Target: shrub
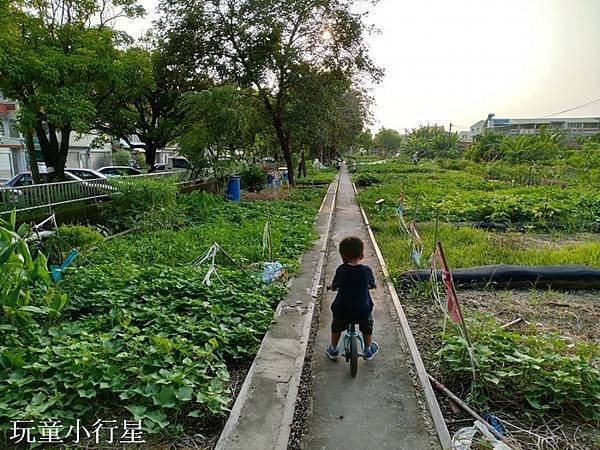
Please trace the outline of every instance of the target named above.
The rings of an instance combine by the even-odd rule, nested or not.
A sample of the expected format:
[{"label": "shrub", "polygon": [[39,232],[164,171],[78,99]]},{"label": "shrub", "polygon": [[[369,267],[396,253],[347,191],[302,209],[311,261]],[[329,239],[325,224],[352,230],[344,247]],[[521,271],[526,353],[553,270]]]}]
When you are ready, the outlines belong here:
[{"label": "shrub", "polygon": [[600,373],[591,362],[600,355],[595,345],[571,344],[561,337],[550,333],[538,336],[536,330],[531,330],[531,334],[523,335],[502,329],[494,318],[489,318],[469,323],[474,349],[475,366],[473,379],[473,371],[463,338],[459,334],[451,333],[444,336],[444,345],[439,351],[442,369],[450,383],[470,384],[472,379],[471,401],[483,407],[487,401],[501,403],[509,399],[513,404],[528,405],[529,409],[540,415],[554,411],[573,412],[588,420],[600,421]]},{"label": "shrub", "polygon": [[48,239],[46,244],[50,254],[57,257],[58,262],[62,261],[71,250],[75,248],[81,252],[85,252],[92,248],[101,244],[104,240],[103,235],[96,229],[92,227],[75,225],[61,225],[55,234]]},{"label": "shrub", "polygon": [[265,183],[266,176],[264,172],[256,165],[251,164],[244,167],[241,173],[241,187],[249,191],[259,191],[264,187]]},{"label": "shrub", "polygon": [[[14,210],[8,221],[0,219],[0,322],[2,333],[13,331],[17,333],[23,331],[28,335],[27,328],[34,324],[31,319],[33,315],[55,314],[62,309],[67,300],[65,295],[58,295],[52,287],[52,280],[48,270],[46,257],[41,253],[37,255],[32,255],[25,239],[29,232],[29,227],[25,223],[17,229],[16,224],[16,214]],[[13,353],[14,348],[6,351],[0,347],[0,367],[10,365],[13,359],[19,358],[17,353]]]},{"label": "shrub", "polygon": [[178,188],[174,177],[138,177],[134,178],[113,178],[110,183],[118,190],[111,196],[111,200],[103,204],[103,215],[116,231],[139,226],[149,228],[170,228],[178,224],[179,218],[176,202]]},{"label": "shrub", "polygon": [[372,185],[381,183],[381,180],[377,177],[373,175],[369,174],[360,174],[356,179],[355,185],[360,186],[370,186]]},{"label": "shrub", "polygon": [[137,167],[138,167],[143,170],[147,170],[148,169],[148,165],[146,162],[145,155],[141,153],[137,153],[135,156],[135,159],[137,163]]},{"label": "shrub", "polygon": [[129,152],[127,151],[118,151],[113,154],[113,159],[114,165],[121,166],[128,166],[130,162],[130,158],[131,156]]}]

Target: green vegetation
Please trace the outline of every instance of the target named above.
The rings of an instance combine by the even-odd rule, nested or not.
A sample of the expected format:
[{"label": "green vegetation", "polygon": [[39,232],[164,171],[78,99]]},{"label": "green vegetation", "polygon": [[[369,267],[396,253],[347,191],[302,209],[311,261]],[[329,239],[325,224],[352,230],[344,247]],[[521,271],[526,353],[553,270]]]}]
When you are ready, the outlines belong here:
[{"label": "green vegetation", "polygon": [[[16,214],[14,210],[8,221],[0,219],[0,305],[2,313],[0,317],[0,329],[4,335],[20,330],[26,337],[31,335],[30,328],[36,315],[52,317],[57,315],[66,303],[66,296],[57,292],[52,285],[52,279],[47,267],[47,257],[43,254],[32,254],[25,238],[29,232],[29,228],[26,224],[16,227]],[[15,355],[10,352],[0,351],[0,367],[6,368],[14,362]],[[0,349],[9,350],[1,347],[0,341]]]},{"label": "green vegetation", "polygon": [[[396,276],[416,266],[411,259],[412,244],[409,237],[400,230],[399,217],[396,211],[401,195],[405,196],[403,214],[406,224],[415,217],[424,248],[423,259],[425,267],[433,249],[435,234],[435,219],[439,215],[438,239],[442,242],[451,268],[496,264],[546,265],[561,264],[582,264],[600,268],[600,236],[588,232],[600,230],[600,196],[597,189],[600,178],[592,177],[600,168],[596,163],[567,164],[562,160],[537,164],[524,164],[517,158],[480,163],[465,159],[440,159],[412,164],[405,157],[380,164],[360,164],[353,180],[360,186],[359,201],[366,211],[392,276]],[[515,332],[503,329],[496,320],[465,308],[470,337],[473,343],[474,367],[457,327],[449,326],[436,355],[432,349],[430,333],[416,338],[430,353],[425,357],[433,365],[438,363],[442,381],[456,392],[469,392],[468,402],[483,411],[514,411],[516,415],[541,416],[545,414],[593,422],[600,420],[600,373],[597,366],[600,350],[596,342],[585,344],[537,329],[531,324]],[[417,283],[410,287],[407,302],[415,302],[418,310],[424,297],[433,302],[429,283]],[[505,231],[488,231],[472,227],[470,222],[494,222],[505,226]],[[431,326],[442,328],[441,318],[431,320]],[[374,204],[383,197],[383,206]],[[416,320],[425,320],[417,312]],[[414,328],[420,330],[424,325],[420,323]]]},{"label": "green vegetation", "polygon": [[[143,229],[100,244],[98,249],[78,259],[79,267],[68,271],[56,290],[61,299],[68,300],[62,311],[51,316],[34,316],[27,327],[15,326],[9,314],[0,316],[3,331],[0,340],[0,412],[3,433],[9,432],[10,420],[16,417],[41,420],[48,417],[59,417],[66,426],[78,419],[91,424],[98,418],[142,419],[145,432],[177,437],[219,419],[227,413],[232,394],[228,382],[231,371],[253,356],[271,322],[275,305],[286,290],[279,284],[257,285],[219,253],[216,258],[216,273],[212,274],[210,287],[203,283],[210,264],[195,267],[190,264],[216,242],[258,280],[263,261],[262,234],[266,219],[267,202],[230,203],[210,194],[198,192],[174,200],[174,214],[165,214],[158,205],[170,199],[143,195],[146,181],[141,181],[139,194],[132,192],[131,210],[117,201],[110,209],[116,215],[123,211],[127,220],[146,209],[146,213],[135,217]],[[269,202],[274,256],[293,270],[299,256],[314,238],[314,218],[324,193],[324,189],[304,189],[290,193],[289,200]],[[91,244],[92,232],[63,227],[64,237],[76,242]],[[165,192],[170,192],[166,181]]]},{"label": "green vegetation", "polygon": [[[538,265],[573,264],[582,264],[600,268],[600,236],[589,234],[576,235],[523,233],[511,232],[491,232],[466,226],[459,226],[441,223],[438,230],[439,238],[443,243],[447,258],[453,268],[460,268],[494,264]],[[371,223],[392,275],[396,276],[415,267],[410,255],[412,248],[410,241],[399,232],[397,220],[382,220],[372,215]],[[432,253],[435,229],[432,221],[417,226],[424,243],[425,257]]]},{"label": "green vegetation", "polygon": [[471,389],[469,401],[483,406],[489,403],[521,407],[527,404],[536,414],[576,414],[586,420],[600,421],[600,372],[591,362],[600,358],[600,350],[596,344],[574,344],[555,334],[539,334],[533,324],[524,334],[503,330],[494,318],[479,317],[467,321],[474,346],[475,369],[471,364],[464,340],[460,334],[450,332],[444,336],[444,344],[438,352],[446,381],[454,385],[462,384]]},{"label": "green vegetation", "polygon": [[62,262],[72,249],[77,249],[81,252],[86,253],[91,249],[102,244],[105,238],[98,230],[88,226],[72,225],[61,225],[56,231],[56,233],[48,238],[45,244],[49,257],[54,257],[58,262]]},{"label": "green vegetation", "polygon": [[[372,202],[383,197],[386,203],[377,218],[392,219],[401,192],[405,193],[407,214],[421,222],[434,220],[438,211],[441,222],[470,222],[477,221],[496,222],[510,225],[523,224],[533,229],[594,230],[600,223],[600,195],[588,187],[598,181],[586,184],[587,173],[577,177],[569,184],[552,184],[532,186],[521,185],[508,181],[487,178],[482,174],[483,168],[474,164],[466,164],[461,170],[440,168],[435,162],[426,162],[416,166],[407,163],[395,162],[382,165],[360,165],[357,178],[364,174],[380,176],[381,183],[360,193],[359,200],[368,213],[372,214],[379,211]],[[509,169],[497,167],[498,171]]]},{"label": "green vegetation", "polygon": [[114,229],[119,231],[134,227],[158,228],[176,226],[182,218],[178,213],[178,208],[176,202],[178,188],[175,177],[170,176],[167,178],[143,177],[132,179],[117,177],[109,181],[116,189],[111,195],[111,200],[102,204],[102,213],[105,219]]},{"label": "green vegetation", "polygon": [[335,179],[337,172],[333,167],[329,167],[321,170],[319,169],[314,169],[313,167],[309,167],[307,171],[307,175],[304,177],[298,177],[297,184],[304,185],[329,184]]}]

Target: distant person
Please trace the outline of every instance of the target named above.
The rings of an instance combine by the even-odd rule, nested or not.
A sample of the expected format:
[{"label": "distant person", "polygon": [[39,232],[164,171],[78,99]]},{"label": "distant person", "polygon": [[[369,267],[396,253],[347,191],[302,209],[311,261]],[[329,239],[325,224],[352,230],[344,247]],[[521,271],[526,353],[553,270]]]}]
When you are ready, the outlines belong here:
[{"label": "distant person", "polygon": [[412,156],[412,160],[414,165],[417,165],[419,161],[419,157],[418,152],[414,152],[414,154]]},{"label": "distant person", "polygon": [[357,323],[364,339],[363,359],[370,361],[378,351],[378,344],[372,341],[373,327],[373,302],[368,289],[374,289],[376,285],[373,273],[370,267],[361,263],[364,257],[364,243],[359,237],[346,237],[339,243],[339,251],[342,258],[343,264],[338,267],[331,285],[331,289],[339,291],[331,307],[333,314],[333,320],[331,326],[331,343],[326,350],[328,357],[332,360],[338,359],[339,354],[338,345],[341,333],[347,329],[349,323]]},{"label": "distant person", "polygon": [[267,173],[267,185],[269,188],[273,188],[273,186],[275,178],[275,172],[273,169],[269,169]]},{"label": "distant person", "polygon": [[338,159],[335,164],[336,170],[338,170],[338,172],[341,168],[341,163]]}]

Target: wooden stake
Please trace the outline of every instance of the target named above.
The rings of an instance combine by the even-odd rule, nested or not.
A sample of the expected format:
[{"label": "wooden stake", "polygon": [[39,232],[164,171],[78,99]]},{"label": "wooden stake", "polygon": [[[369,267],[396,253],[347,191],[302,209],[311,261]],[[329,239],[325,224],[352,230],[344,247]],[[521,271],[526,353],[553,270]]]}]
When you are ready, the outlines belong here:
[{"label": "wooden stake", "polygon": [[[450,287],[456,301],[456,304],[461,320],[459,325],[463,331],[465,339],[469,348],[469,353],[471,353],[472,345],[466,326],[464,322],[464,317],[462,312],[453,280],[452,281]],[[437,243],[442,261],[446,270],[451,273],[448,265],[442,245],[439,240]]]},{"label": "wooden stake", "polygon": [[436,208],[435,231],[434,229],[433,253],[434,259],[435,257],[435,250],[439,237],[439,208]]}]

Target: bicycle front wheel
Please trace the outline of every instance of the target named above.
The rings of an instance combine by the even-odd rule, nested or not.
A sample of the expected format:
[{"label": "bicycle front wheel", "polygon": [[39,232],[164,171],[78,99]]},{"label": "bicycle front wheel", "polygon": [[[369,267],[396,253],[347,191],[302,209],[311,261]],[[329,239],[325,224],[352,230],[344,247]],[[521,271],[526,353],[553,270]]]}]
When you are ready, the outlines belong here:
[{"label": "bicycle front wheel", "polygon": [[352,336],[350,343],[350,362],[351,376],[354,377],[356,376],[358,367],[358,340],[357,336]]}]

